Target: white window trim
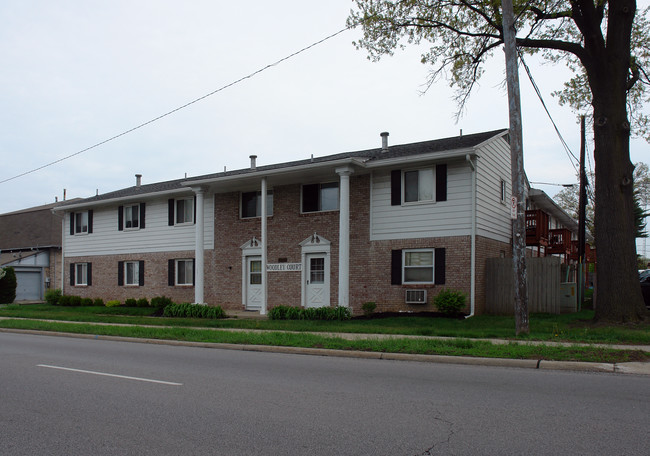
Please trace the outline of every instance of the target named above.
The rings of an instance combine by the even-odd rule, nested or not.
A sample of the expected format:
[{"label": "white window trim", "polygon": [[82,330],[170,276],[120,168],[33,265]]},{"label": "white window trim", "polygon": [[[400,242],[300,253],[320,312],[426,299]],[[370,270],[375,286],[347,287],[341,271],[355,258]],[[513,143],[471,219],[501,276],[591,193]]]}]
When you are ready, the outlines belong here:
[{"label": "white window trim", "polygon": [[[139,261],[125,261],[123,267],[124,265],[124,286],[135,287],[139,286],[140,283],[139,278]],[[128,283],[128,264],[134,264],[135,270],[135,283]]]},{"label": "white window trim", "polygon": [[[420,248],[418,249],[402,249],[402,284],[413,285],[431,285],[435,284],[435,248]],[[414,252],[431,252],[432,258],[431,268],[432,274],[432,281],[422,281],[418,282],[412,281],[407,281],[405,272],[407,268],[406,263],[406,254]],[[417,267],[423,268],[423,266],[419,266]]]},{"label": "white window trim", "polygon": [[500,195],[500,201],[502,204],[506,204],[508,198],[507,197],[507,185],[505,180],[504,179],[500,179],[500,189],[499,187]]},{"label": "white window trim", "polygon": [[[75,286],[88,286],[88,263],[75,263]],[[79,272],[79,268],[83,268],[83,275],[85,279],[86,280],[82,283],[79,279],[80,275]]]},{"label": "white window trim", "polygon": [[[403,169],[401,177],[401,200],[402,205],[413,205],[432,204],[436,204],[436,164],[431,166],[419,167],[415,168]],[[432,172],[432,188],[431,190],[432,198],[427,200],[406,201],[406,181],[405,177],[406,173],[415,171],[428,170],[430,169]]]},{"label": "white window trim", "polygon": [[[135,231],[140,229],[140,204],[131,204],[129,205],[125,205],[123,209],[124,224],[123,229],[127,231]],[[138,212],[138,216],[136,219],[138,226],[136,227],[127,227],[127,208],[134,208],[132,207],[137,207]],[[133,222],[133,218],[129,221]]]},{"label": "white window trim", "polygon": [[338,207],[335,209],[330,209],[324,210],[320,209],[313,211],[305,212],[303,209],[303,189],[305,185],[312,185],[310,184],[301,184],[300,201],[300,214],[311,214],[333,212],[340,212],[340,181],[326,181],[326,182],[322,182],[312,183],[319,185],[319,207],[322,202],[322,197],[320,192],[322,191],[322,185],[327,184],[336,184],[338,191],[337,203]]},{"label": "white window trim", "polygon": [[[87,211],[84,211],[80,212],[74,212],[74,236],[84,235],[88,235],[89,227],[89,212]],[[77,231],[77,218],[78,216],[82,216],[84,213],[86,216],[86,231]]]},{"label": "white window trim", "polygon": [[[188,197],[186,198],[176,198],[174,201],[174,226],[182,226],[193,225],[195,216],[194,209],[194,197]],[[187,205],[189,203],[192,210],[191,216],[189,221],[178,222],[178,201],[185,201]]]},{"label": "white window trim", "polygon": [[175,272],[174,270],[175,276],[175,286],[194,286],[194,282],[193,277],[195,272],[194,270],[192,276],[188,279],[190,279],[190,283],[179,283],[179,269],[180,271],[179,264],[181,262],[190,262],[190,264],[193,264],[194,259],[176,259],[175,262]]}]

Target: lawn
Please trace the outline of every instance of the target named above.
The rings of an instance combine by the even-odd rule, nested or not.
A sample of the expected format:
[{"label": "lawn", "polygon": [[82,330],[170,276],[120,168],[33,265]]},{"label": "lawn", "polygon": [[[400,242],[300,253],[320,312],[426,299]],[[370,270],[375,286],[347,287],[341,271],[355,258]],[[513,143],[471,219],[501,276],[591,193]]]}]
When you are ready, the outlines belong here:
[{"label": "lawn", "polygon": [[[438,336],[472,339],[485,338],[516,339],[514,318],[502,316],[477,316],[467,319],[458,319],[410,316],[364,319],[355,319],[347,321],[284,321],[241,319],[208,320],[153,317],[154,309],[131,307],[62,307],[45,304],[32,305],[11,305],[0,308],[0,317],[11,317],[81,322],[94,322],[158,326],[253,329],[273,331],[282,331],[387,334]],[[561,315],[533,314],[530,318],[530,335],[518,339],[529,340],[619,344],[637,344],[650,345],[650,324],[619,326],[592,325],[593,311],[584,310],[578,313]]]}]

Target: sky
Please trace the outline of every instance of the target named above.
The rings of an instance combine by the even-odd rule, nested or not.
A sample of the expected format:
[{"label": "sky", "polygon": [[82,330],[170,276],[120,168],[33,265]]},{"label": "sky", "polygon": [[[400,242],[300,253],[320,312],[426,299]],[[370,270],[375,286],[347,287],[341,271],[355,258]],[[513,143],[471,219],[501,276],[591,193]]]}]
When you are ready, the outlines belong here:
[{"label": "sky", "polygon": [[[497,51],[458,122],[453,91],[443,79],[422,94],[431,67],[419,63],[421,50],[413,46],[373,63],[351,43],[361,36],[361,30],[349,30],[233,85],[229,85],[343,29],[352,5],[351,0],[250,0],[245,2],[154,0],[3,0],[0,4],[0,106],[0,214],[49,203],[59,199],[89,196],[135,185],[135,174],[142,174],[143,184],[248,167],[251,154],[257,155],[258,166],[381,146],[380,131],[390,131],[389,144],[402,144],[509,127],[503,52]],[[552,196],[563,187],[538,183],[563,184],[576,183],[575,169],[524,72],[520,72],[525,167],[529,181]],[[574,155],[579,155],[580,133],[577,115],[550,95],[570,76],[566,68],[526,59],[549,110]],[[650,146],[642,140],[631,141],[632,162],[650,162]],[[100,146],[96,145],[215,91],[212,95]],[[15,177],[73,154],[78,155],[14,179]],[[648,6],[650,0],[642,0],[637,6]]]}]

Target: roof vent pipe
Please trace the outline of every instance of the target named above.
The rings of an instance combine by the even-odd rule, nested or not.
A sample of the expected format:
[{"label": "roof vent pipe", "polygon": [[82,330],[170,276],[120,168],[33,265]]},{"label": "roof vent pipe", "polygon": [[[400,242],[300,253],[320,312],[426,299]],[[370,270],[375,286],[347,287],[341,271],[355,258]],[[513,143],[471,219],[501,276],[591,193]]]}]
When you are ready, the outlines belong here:
[{"label": "roof vent pipe", "polygon": [[384,152],[388,151],[388,139],[389,133],[387,132],[382,132],[380,135],[382,139],[382,152]]},{"label": "roof vent pipe", "polygon": [[136,187],[138,187],[138,189],[141,185],[141,181],[142,175],[140,174],[135,174],[136,180]]},{"label": "roof vent pipe", "polygon": [[250,166],[251,170],[256,170],[256,161],[257,155],[250,155],[249,157],[251,161],[251,165]]}]

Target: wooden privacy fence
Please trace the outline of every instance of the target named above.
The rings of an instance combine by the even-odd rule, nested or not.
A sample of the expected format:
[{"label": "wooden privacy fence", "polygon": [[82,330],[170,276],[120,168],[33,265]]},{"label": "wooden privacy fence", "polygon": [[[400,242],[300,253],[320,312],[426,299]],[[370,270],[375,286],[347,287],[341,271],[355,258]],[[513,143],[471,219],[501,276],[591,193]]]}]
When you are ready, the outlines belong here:
[{"label": "wooden privacy fence", "polygon": [[[549,257],[526,258],[526,264],[528,291],[528,308],[530,313],[560,313],[560,306],[561,262],[559,257]],[[512,258],[492,258],[486,260],[486,314],[514,314],[514,281],[513,262]]]}]

